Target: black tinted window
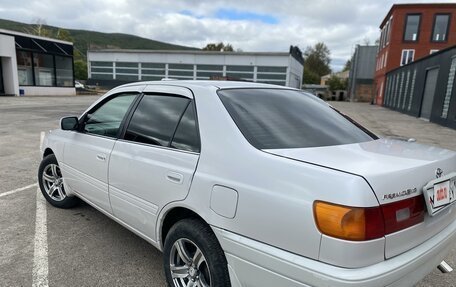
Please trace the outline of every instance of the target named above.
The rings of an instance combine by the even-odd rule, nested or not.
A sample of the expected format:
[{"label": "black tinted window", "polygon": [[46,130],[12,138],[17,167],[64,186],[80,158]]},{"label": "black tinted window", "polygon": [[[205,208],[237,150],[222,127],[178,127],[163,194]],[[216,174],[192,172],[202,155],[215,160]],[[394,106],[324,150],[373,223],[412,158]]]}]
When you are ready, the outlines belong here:
[{"label": "black tinted window", "polygon": [[407,15],[406,20],[404,38],[404,40],[409,41],[417,41],[418,39],[418,34],[421,16],[419,15]]},{"label": "black tinted window", "polygon": [[168,96],[150,95],[146,95],[141,101],[135,111],[125,134],[125,139],[138,142],[162,146],[168,146],[173,135],[179,120],[184,112],[189,102],[187,98]]},{"label": "black tinted window", "polygon": [[200,151],[200,146],[197,128],[196,121],[196,116],[193,102],[188,106],[179,124],[171,144],[171,147],[187,151],[198,152]]},{"label": "black tinted window", "polygon": [[450,21],[450,15],[446,14],[448,15],[436,15],[435,18],[434,23],[434,27],[432,39],[434,41],[446,41],[447,39],[448,26]]},{"label": "black tinted window", "polygon": [[220,98],[231,116],[247,140],[258,149],[275,149],[294,148],[315,147],[355,143],[373,140],[373,138],[348,119],[317,98],[313,96],[296,91],[275,89],[235,89],[218,91]]},{"label": "black tinted window", "polygon": [[84,132],[88,133],[101,135],[111,137],[116,137],[120,126],[123,119],[125,115],[136,96],[134,93],[125,95],[120,95],[106,102],[95,110],[88,113],[85,119],[84,128]]}]

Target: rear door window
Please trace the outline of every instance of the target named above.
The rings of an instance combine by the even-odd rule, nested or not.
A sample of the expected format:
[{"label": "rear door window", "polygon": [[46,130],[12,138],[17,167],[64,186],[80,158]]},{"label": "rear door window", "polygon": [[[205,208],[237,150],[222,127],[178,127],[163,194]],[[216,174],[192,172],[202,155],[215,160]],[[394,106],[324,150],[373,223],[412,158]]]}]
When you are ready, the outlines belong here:
[{"label": "rear door window", "polygon": [[125,134],[125,139],[130,141],[168,147],[176,130],[178,124],[182,116],[190,102],[191,101],[187,98],[175,96],[155,95],[145,95],[139,104],[132,117]]},{"label": "rear door window", "polygon": [[197,126],[195,109],[193,101],[188,106],[184,114],[181,119],[174,136],[171,145],[171,147],[186,151],[195,152],[200,152],[200,143],[198,131]]},{"label": "rear door window", "polygon": [[299,148],[328,146],[363,142],[372,140],[376,137],[347,117],[338,112],[324,102],[314,96],[293,90],[277,89],[228,89],[219,91],[218,94],[225,107],[244,136],[253,146],[259,149],[276,149]]}]

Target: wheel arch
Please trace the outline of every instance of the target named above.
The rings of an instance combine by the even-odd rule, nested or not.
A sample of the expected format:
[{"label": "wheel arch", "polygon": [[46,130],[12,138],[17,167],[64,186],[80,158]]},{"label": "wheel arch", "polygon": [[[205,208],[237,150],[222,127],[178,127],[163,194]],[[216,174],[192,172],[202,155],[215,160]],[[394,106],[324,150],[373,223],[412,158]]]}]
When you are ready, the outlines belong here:
[{"label": "wheel arch", "polygon": [[54,154],[53,150],[50,148],[46,148],[43,154],[43,158],[51,154]]},{"label": "wheel arch", "polygon": [[163,249],[165,239],[169,231],[174,224],[183,219],[189,218],[193,218],[198,219],[205,224],[209,225],[199,214],[192,210],[186,207],[182,206],[175,206],[168,209],[162,216],[161,224],[158,229],[159,233],[158,235],[159,243],[160,248]]}]

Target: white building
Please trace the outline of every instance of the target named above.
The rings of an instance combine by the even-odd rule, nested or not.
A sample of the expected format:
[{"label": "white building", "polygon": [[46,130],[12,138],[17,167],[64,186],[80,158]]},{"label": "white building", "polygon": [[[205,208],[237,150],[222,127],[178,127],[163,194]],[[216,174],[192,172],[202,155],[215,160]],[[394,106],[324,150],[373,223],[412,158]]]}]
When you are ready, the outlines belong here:
[{"label": "white building", "polygon": [[17,96],[22,95],[28,96],[39,95],[75,95],[73,68],[73,44],[69,42],[31,35],[18,32],[0,29],[0,95],[13,95]]},{"label": "white building", "polygon": [[193,50],[180,51],[107,49],[103,50],[92,50],[87,53],[89,84],[111,87],[127,82],[157,80],[167,78],[189,80],[203,80],[214,79],[241,80],[274,84],[299,88],[301,87],[303,71],[303,60],[301,51],[296,47],[291,46],[289,53],[263,52],[224,52]]}]

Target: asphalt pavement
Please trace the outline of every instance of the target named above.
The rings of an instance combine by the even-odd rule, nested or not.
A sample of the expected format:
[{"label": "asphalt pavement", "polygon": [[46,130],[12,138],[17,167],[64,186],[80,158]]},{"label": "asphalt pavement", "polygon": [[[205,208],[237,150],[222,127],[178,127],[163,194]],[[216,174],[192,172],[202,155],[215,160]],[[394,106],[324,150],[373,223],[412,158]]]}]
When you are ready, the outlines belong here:
[{"label": "asphalt pavement", "polygon": [[[46,283],[51,286],[165,286],[161,253],[146,242],[85,203],[71,210],[61,210],[44,203],[44,216],[39,210],[41,195],[37,196],[36,176],[40,158],[39,150],[40,132],[57,128],[61,117],[71,115],[78,115],[97,99],[96,95],[70,97],[0,97],[0,271],[0,286],[30,286],[37,282]],[[412,137],[421,142],[456,150],[456,131],[386,109],[368,104],[334,102],[333,105],[359,122],[378,135],[408,138]],[[449,274],[442,274],[436,270],[421,281],[417,286],[456,286],[456,271]],[[456,243],[447,258],[447,262],[456,267]],[[47,278],[38,278],[44,269],[47,274]]]}]

